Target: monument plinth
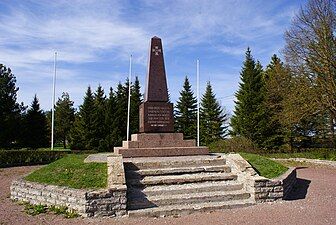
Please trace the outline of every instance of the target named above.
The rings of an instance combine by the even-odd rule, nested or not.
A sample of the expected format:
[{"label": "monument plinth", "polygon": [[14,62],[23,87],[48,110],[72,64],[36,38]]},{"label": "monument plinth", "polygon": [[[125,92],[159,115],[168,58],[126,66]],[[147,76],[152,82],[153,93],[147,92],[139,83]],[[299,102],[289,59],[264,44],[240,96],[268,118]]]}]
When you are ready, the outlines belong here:
[{"label": "monument plinth", "polygon": [[123,141],[123,147],[114,147],[114,152],[121,154],[125,157],[176,156],[187,155],[193,155],[208,154],[208,147],[197,147],[195,140],[183,140],[183,133],[173,133],[174,131],[173,104],[169,102],[166,76],[164,62],[163,51],[161,39],[157,37],[153,37],[150,44],[146,90],[143,103],[139,106],[139,134],[131,134],[131,141]]}]

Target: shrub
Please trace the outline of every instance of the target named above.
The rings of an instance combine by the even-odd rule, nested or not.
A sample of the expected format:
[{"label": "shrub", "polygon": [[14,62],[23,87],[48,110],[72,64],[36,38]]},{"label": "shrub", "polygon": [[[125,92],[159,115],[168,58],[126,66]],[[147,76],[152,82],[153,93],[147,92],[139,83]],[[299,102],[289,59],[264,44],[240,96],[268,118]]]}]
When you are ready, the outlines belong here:
[{"label": "shrub", "polygon": [[217,141],[212,143],[208,146],[210,151],[210,152],[214,152],[218,153],[219,152],[223,153],[236,152],[256,152],[258,151],[256,147],[251,140],[244,137],[234,136],[234,137],[222,140]]},{"label": "shrub", "polygon": [[47,164],[52,162],[63,157],[70,152],[68,151],[57,151],[35,150],[0,150],[0,167],[22,166],[28,165]]}]

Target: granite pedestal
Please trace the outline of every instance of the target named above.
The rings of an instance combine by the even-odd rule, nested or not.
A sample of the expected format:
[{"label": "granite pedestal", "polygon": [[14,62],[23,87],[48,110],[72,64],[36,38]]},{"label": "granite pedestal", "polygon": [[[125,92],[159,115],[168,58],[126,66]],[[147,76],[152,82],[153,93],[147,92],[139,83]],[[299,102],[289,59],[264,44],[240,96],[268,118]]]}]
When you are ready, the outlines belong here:
[{"label": "granite pedestal", "polygon": [[122,147],[115,147],[113,152],[120,154],[124,157],[150,157],[173,156],[199,155],[209,154],[208,148],[203,146],[197,148],[195,140],[183,140],[183,133],[141,133],[139,134],[131,134],[131,141],[123,141]]}]

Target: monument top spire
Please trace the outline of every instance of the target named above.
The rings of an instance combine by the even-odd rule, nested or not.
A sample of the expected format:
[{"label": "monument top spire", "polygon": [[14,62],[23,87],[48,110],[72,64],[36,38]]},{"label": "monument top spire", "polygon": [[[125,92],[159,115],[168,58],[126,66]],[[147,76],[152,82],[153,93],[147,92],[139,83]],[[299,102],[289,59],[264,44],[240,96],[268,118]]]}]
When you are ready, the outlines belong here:
[{"label": "monument top spire", "polygon": [[168,102],[168,93],[166,77],[163,53],[162,43],[160,37],[155,36],[151,39],[149,53],[149,59],[148,63],[147,80],[145,97],[144,102]]}]

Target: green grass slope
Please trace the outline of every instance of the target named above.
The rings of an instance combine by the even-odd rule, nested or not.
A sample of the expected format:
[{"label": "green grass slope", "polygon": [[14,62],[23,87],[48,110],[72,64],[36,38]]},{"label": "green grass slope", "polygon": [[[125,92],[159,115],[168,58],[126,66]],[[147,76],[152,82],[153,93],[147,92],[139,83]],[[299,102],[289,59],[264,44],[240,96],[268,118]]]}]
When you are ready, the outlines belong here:
[{"label": "green grass slope", "polygon": [[28,181],[69,187],[78,189],[91,188],[96,189],[101,188],[105,188],[107,185],[107,163],[84,163],[84,159],[88,156],[86,155],[69,155],[52,163],[39,169],[28,175],[28,176],[24,178]]},{"label": "green grass slope", "polygon": [[270,159],[256,154],[246,153],[239,153],[244,159],[248,161],[251,165],[258,173],[258,174],[267,178],[274,178],[279,176],[286,172],[288,168],[281,164]]}]

